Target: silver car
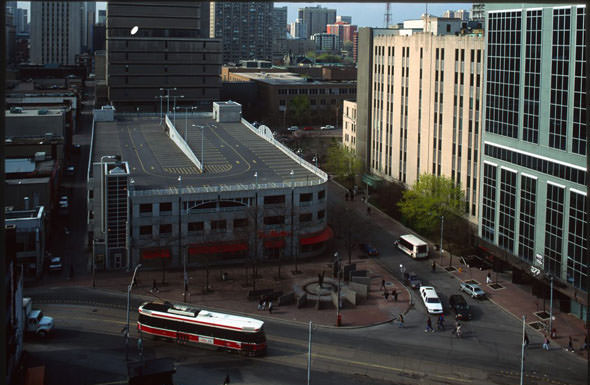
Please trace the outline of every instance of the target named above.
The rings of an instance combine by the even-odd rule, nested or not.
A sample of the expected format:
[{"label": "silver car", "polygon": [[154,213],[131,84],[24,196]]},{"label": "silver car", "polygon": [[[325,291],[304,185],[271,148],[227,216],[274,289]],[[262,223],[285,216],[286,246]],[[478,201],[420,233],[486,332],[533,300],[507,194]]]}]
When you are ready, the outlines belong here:
[{"label": "silver car", "polygon": [[471,296],[473,298],[478,298],[480,299],[485,297],[486,293],[481,289],[479,285],[471,283],[469,283],[461,282],[460,286],[460,290]]}]

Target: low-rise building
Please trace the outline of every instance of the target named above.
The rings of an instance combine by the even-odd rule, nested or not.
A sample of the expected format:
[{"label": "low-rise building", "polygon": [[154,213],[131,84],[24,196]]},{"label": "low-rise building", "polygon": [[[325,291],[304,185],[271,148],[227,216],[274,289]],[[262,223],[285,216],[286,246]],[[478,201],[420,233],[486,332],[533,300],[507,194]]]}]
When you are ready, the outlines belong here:
[{"label": "low-rise building", "polygon": [[[159,125],[159,118],[115,114],[114,120],[97,122],[92,147],[88,203],[89,238],[93,240],[93,256],[88,268],[107,269],[131,268],[141,262],[147,268],[193,266],[241,262],[291,259],[318,255],[324,251],[332,233],[327,224],[327,174],[302,159],[274,139],[267,126],[254,127],[241,117],[241,106],[234,102],[216,102],[214,113],[176,114],[176,125],[173,116],[166,116],[164,126]],[[129,136],[114,135],[122,130],[129,132]],[[146,144],[140,147],[129,145],[138,142]]]},{"label": "low-rise building", "polygon": [[357,155],[356,138],[357,114],[357,105],[356,101],[345,100],[343,103],[343,111],[342,122],[343,120],[342,129],[343,127],[342,135],[342,139],[344,147],[350,152]]},{"label": "low-rise building", "polygon": [[23,265],[26,273],[34,276],[39,279],[43,271],[45,251],[46,233],[46,215],[44,206],[39,206],[33,209],[17,210],[12,210],[9,206],[5,210],[6,225],[13,225],[16,231],[15,238],[16,265]]}]

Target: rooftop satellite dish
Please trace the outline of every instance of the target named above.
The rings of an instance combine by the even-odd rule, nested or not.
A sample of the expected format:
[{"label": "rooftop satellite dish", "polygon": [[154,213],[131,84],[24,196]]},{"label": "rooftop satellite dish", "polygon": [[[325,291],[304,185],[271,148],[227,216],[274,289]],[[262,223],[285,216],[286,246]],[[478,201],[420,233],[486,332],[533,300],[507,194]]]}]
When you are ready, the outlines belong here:
[{"label": "rooftop satellite dish", "polygon": [[135,35],[138,31],[139,27],[138,29],[138,26],[134,26],[131,30],[131,32],[130,30],[131,35]]}]

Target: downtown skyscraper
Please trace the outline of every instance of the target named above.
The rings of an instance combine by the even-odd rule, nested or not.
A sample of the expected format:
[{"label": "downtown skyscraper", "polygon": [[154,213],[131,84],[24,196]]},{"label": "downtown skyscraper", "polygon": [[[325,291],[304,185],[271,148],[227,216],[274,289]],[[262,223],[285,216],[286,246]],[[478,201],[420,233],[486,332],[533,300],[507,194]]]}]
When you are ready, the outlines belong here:
[{"label": "downtown skyscraper", "polygon": [[526,5],[518,4],[486,4],[486,63],[484,92],[485,112],[483,129],[480,191],[479,235],[483,240],[515,257],[532,275],[551,277],[566,285],[570,290],[569,300],[560,301],[567,311],[581,318],[586,314],[582,299],[575,294],[577,289],[588,290],[588,179],[587,158],[588,154],[586,102],[587,98],[585,25],[588,21],[585,5]]}]

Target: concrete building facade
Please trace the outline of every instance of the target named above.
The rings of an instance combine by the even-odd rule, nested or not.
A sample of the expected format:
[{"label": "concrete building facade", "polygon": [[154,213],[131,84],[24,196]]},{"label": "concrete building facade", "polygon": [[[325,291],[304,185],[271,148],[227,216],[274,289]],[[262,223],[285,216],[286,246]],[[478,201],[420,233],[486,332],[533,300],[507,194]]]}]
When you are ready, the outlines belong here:
[{"label": "concrete building facade", "polygon": [[273,62],[280,62],[285,54],[287,53],[286,46],[286,42],[288,34],[287,24],[288,7],[284,6],[285,7],[274,7],[272,20],[273,24],[273,35],[272,52]]},{"label": "concrete building facade", "polygon": [[588,305],[580,291],[588,291],[588,250],[588,191],[587,92],[586,52],[587,8],[583,5],[553,5],[486,4],[486,30],[485,113],[482,137],[480,190],[479,237],[511,256],[522,270],[548,284],[549,276],[563,284],[567,296],[560,301],[561,309],[582,318],[586,318]]},{"label": "concrete building facade", "polygon": [[273,19],[274,11],[272,2],[210,2],[210,33],[209,37],[222,40],[223,63],[237,63],[241,60],[250,59],[271,60],[274,36],[273,29]]},{"label": "concrete building facade", "polygon": [[316,51],[338,51],[340,48],[340,39],[338,35],[327,33],[317,33],[312,35],[310,39],[315,42],[315,47]]},{"label": "concrete building facade", "polygon": [[341,22],[338,22],[334,24],[327,24],[327,34],[333,34],[338,36],[341,44],[345,42],[352,42],[354,34],[357,30],[357,26],[355,25],[346,24]]},{"label": "concrete building facade", "polygon": [[30,57],[33,64],[59,64],[72,65],[76,64],[76,56],[81,53],[82,43],[85,38],[82,28],[83,23],[81,9],[83,2],[71,2],[35,1],[31,3],[31,46]]},{"label": "concrete building facade", "polygon": [[329,24],[334,24],[336,21],[336,9],[323,8],[320,6],[315,7],[298,8],[298,19],[300,19],[305,26],[305,35],[301,37],[310,38],[313,34],[326,32],[326,26]]},{"label": "concrete building facade", "polygon": [[[370,172],[387,180],[396,180],[411,186],[424,173],[448,177],[461,186],[465,194],[466,203],[465,212],[472,221],[476,222],[478,199],[479,165],[478,161],[480,152],[482,102],[483,38],[471,35],[459,36],[451,35],[437,36],[430,33],[423,33],[406,36],[395,35],[386,30],[375,30],[372,39],[371,62],[359,66],[359,94],[358,101],[359,119],[356,140],[358,154],[363,152],[358,146],[367,145],[365,158]],[[369,93],[360,97],[362,75],[364,84],[362,91]],[[366,104],[369,117],[360,112]],[[361,68],[370,73],[360,73]]]},{"label": "concrete building facade", "polygon": [[343,103],[342,129],[343,127],[342,136],[342,141],[345,148],[350,152],[357,155],[356,137],[357,127],[357,104],[355,101],[345,100]]},{"label": "concrete building facade", "polygon": [[[209,39],[209,2],[154,2],[142,3],[109,1],[107,5],[106,82],[109,101],[120,111],[160,111],[161,106],[173,105],[173,98],[177,97],[176,104],[187,106],[197,106],[209,109],[213,100],[218,100],[221,84],[219,77],[222,58],[221,40]],[[139,28],[133,36],[130,32],[135,25]]]}]

